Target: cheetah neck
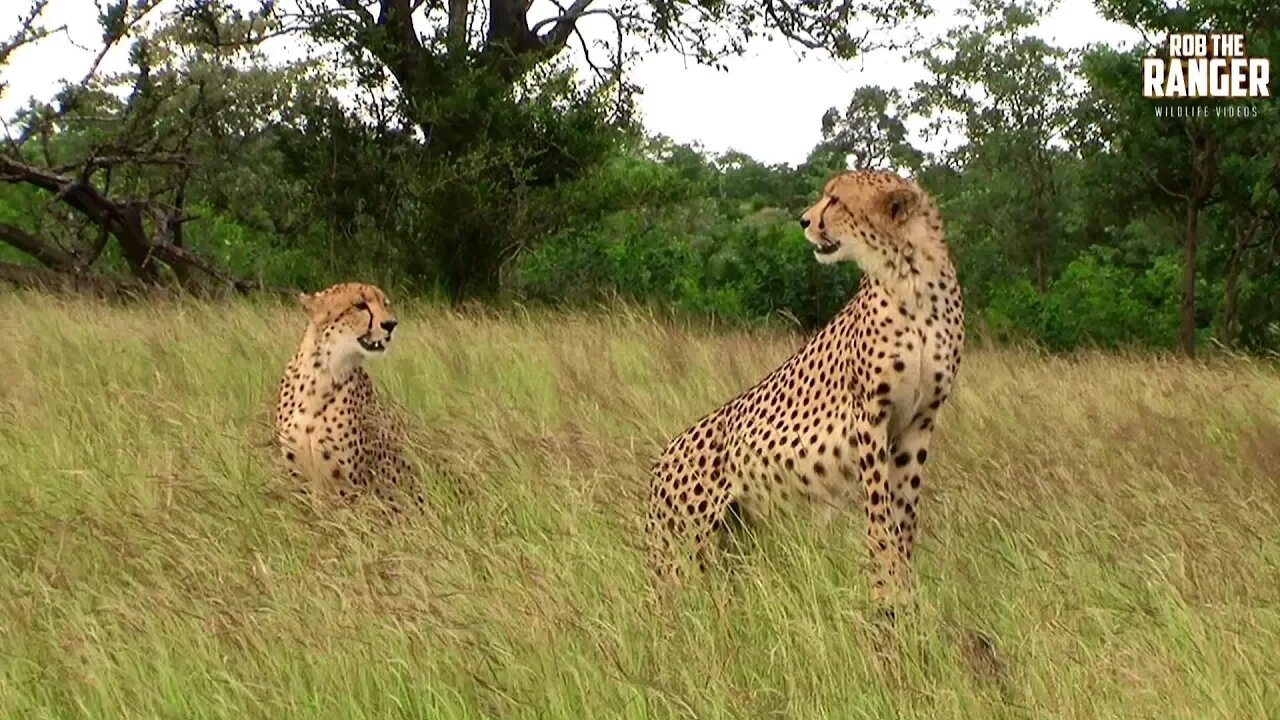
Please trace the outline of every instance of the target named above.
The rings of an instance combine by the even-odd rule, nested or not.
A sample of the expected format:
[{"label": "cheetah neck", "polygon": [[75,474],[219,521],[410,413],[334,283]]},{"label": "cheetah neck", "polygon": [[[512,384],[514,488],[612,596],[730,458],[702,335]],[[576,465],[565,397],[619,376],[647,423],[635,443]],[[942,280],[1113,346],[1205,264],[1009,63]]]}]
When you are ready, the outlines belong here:
[{"label": "cheetah neck", "polygon": [[306,332],[292,363],[296,370],[296,377],[307,386],[300,389],[307,398],[315,397],[319,403],[335,389],[340,387],[350,380],[361,363],[359,356],[353,353],[341,354],[336,352],[330,343],[322,343],[319,331],[312,326]]},{"label": "cheetah neck", "polygon": [[941,228],[928,214],[913,221],[904,231],[904,240],[894,244],[894,252],[878,252],[863,265],[864,271],[892,298],[906,308],[922,309],[932,292],[927,289],[950,282],[956,275]]}]

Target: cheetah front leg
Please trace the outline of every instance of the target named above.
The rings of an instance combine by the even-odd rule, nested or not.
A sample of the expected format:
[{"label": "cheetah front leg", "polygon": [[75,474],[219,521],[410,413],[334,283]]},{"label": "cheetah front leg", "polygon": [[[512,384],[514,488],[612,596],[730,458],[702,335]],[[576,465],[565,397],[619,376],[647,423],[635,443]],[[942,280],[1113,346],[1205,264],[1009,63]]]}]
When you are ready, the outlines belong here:
[{"label": "cheetah front leg", "polygon": [[919,501],[933,428],[934,415],[931,411],[918,415],[902,432],[894,445],[891,471],[890,484],[894,490],[893,507],[893,522],[897,526],[899,563],[899,583],[905,599],[911,592],[911,564],[918,523]]},{"label": "cheetah front leg", "polygon": [[891,602],[897,578],[898,548],[897,527],[893,516],[894,498],[890,482],[888,422],[886,409],[877,408],[873,410],[860,412],[855,427],[860,469],[865,491],[865,512],[867,520],[867,539],[871,563],[870,575],[872,600],[883,608]]}]

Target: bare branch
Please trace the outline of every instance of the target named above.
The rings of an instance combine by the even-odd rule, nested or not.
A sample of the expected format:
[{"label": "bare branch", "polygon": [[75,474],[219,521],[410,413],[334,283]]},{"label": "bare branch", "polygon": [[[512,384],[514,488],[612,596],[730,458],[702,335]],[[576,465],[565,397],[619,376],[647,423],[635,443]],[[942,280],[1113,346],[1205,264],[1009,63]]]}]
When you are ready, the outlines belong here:
[{"label": "bare branch", "polygon": [[155,244],[152,249],[153,256],[175,268],[190,267],[197,269],[226,284],[238,292],[245,292],[268,289],[260,283],[236,277],[219,268],[212,262],[194,253],[187,249],[174,244]]},{"label": "bare branch", "polygon": [[[600,81],[604,82],[608,80],[605,71],[596,64],[591,56],[589,44],[575,23],[573,30],[573,35],[578,39],[583,55],[585,61]],[[561,13],[561,17],[568,15],[569,11],[564,5],[557,0],[550,0]],[[615,26],[621,36],[621,25],[615,18]],[[619,62],[614,69],[615,74],[621,70],[621,63]],[[541,23],[534,26],[534,30],[541,26]]]},{"label": "bare branch", "polygon": [[554,22],[552,29],[538,38],[547,49],[558,49],[566,44],[578,21],[582,17],[589,14],[606,14],[614,18],[615,22],[621,22],[619,15],[613,11],[604,9],[587,10],[593,0],[576,0],[565,13],[560,16],[540,21],[530,28],[530,32],[537,36],[539,29]]},{"label": "bare branch", "polygon": [[[65,24],[52,30],[35,26],[37,22],[49,3],[49,0],[36,0],[28,14],[19,20],[19,27],[11,37],[6,40],[0,42],[0,67],[4,66],[13,52],[22,47],[38,41],[45,37],[65,30]],[[0,82],[0,92],[4,86]]]},{"label": "bare branch", "polygon": [[133,272],[144,282],[153,283],[159,279],[154,265],[147,251],[148,242],[142,228],[141,217],[137,210],[126,203],[113,202],[90,184],[0,154],[0,181],[30,184],[53,194],[58,201],[64,202],[116,237],[121,249]]},{"label": "bare branch", "polygon": [[91,154],[86,161],[60,166],[56,166],[49,168],[55,173],[61,174],[74,170],[89,174],[96,170],[128,164],[133,165],[167,166],[188,167],[194,164],[194,160],[187,154],[158,152],[154,153],[132,152],[125,151],[120,154],[110,155]]},{"label": "bare branch", "polygon": [[1150,180],[1162,191],[1171,197],[1190,202],[1190,197],[1186,194],[1176,192],[1170,189],[1161,182],[1154,171],[1148,168],[1146,172]]},{"label": "bare branch", "polygon": [[30,256],[48,268],[66,270],[71,269],[80,264],[75,257],[56,247],[52,244],[16,226],[6,223],[0,222],[0,240]]},{"label": "bare branch", "polygon": [[374,16],[369,11],[359,0],[338,0],[338,4],[344,9],[360,18],[361,23],[366,27],[373,27],[376,23]]}]

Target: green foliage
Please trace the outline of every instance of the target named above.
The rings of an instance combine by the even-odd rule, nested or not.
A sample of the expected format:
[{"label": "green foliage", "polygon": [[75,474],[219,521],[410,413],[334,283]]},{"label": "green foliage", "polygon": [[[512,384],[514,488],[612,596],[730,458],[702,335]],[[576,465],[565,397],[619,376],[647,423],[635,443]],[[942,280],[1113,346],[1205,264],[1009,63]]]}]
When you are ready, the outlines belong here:
[{"label": "green foliage", "polygon": [[421,288],[439,286],[455,299],[496,293],[503,261],[539,237],[563,227],[569,219],[561,189],[596,166],[616,141],[617,131],[607,120],[601,95],[576,85],[570,72],[545,73],[536,87],[517,94],[486,95],[479,104],[469,105],[476,89],[466,81],[456,85],[457,91],[437,99],[451,123],[484,129],[470,133],[465,144],[457,139],[458,127],[434,126],[430,138],[421,138],[411,124],[361,121],[336,104],[316,108],[301,126],[281,131],[282,176],[305,187],[314,211],[327,231],[319,243],[341,267],[375,268],[376,275]]},{"label": "green foliage", "polygon": [[818,265],[792,216],[742,215],[738,196],[700,197],[701,183],[683,178],[675,166],[633,158],[613,160],[583,184],[591,196],[597,188],[604,194],[582,203],[626,208],[604,214],[592,223],[551,236],[517,261],[514,289],[531,300],[584,302],[615,294],[635,300],[654,302],[734,320],[760,320],[786,314],[808,328],[823,324],[849,298],[856,283],[856,271]]},{"label": "green foliage", "polygon": [[[767,165],[737,150],[715,154],[646,134],[632,122],[634,86],[607,71],[584,79],[554,48],[504,55],[471,27],[438,27],[402,56],[396,40],[368,31],[359,12],[321,0],[310,37],[340,44],[340,64],[322,56],[283,66],[269,64],[254,40],[285,27],[268,11],[249,13],[198,0],[142,36],[129,29],[131,70],[67,88],[50,104],[33,103],[9,124],[27,136],[19,157],[72,174],[100,155],[186,154],[182,163],[121,162],[85,178],[116,198],[164,198],[188,216],[181,229],[185,245],[237,274],[278,286],[312,288],[356,276],[418,295],[439,292],[454,300],[508,296],[568,306],[614,296],[750,323],[790,316],[808,329],[824,323],[854,292],[859,270],[816,264],[795,222],[828,177],[848,167],[888,167],[912,174],[940,202],[971,317],[999,339],[1032,341],[1057,351],[1086,346],[1165,348],[1213,339],[1255,353],[1280,349],[1280,105],[1238,103],[1251,117],[1159,118],[1137,82],[1146,47],[1098,46],[1068,53],[1036,34],[1051,1],[968,0],[959,24],[913,55],[929,74],[908,91],[866,86],[821,116],[822,139],[800,165]],[[1275,55],[1278,35],[1275,10],[1261,0],[1188,1],[1104,0],[1102,12],[1159,40],[1168,30],[1223,29],[1246,32],[1251,55]],[[0,220],[79,256],[100,248],[101,229],[52,200],[47,189],[0,185]],[[928,133],[957,132],[964,141],[935,157],[914,146],[908,128],[923,121]],[[112,3],[103,12],[108,36],[117,37],[145,8]],[[119,248],[107,243],[95,268],[128,273]],[[752,20],[751,5],[715,7],[704,18]],[[11,243],[0,243],[0,262],[34,262]],[[920,9],[914,0],[887,5],[880,21]],[[812,10],[781,7],[777,22],[797,22]],[[335,91],[347,80],[355,103],[339,103]],[[722,52],[691,41],[694,54]]]},{"label": "green foliage", "polygon": [[1092,248],[1070,262],[1046,293],[1041,293],[1028,281],[1024,280],[997,287],[983,315],[990,330],[1000,340],[1033,339],[1051,349],[1062,350],[1084,347],[1117,348],[1141,346],[1162,348],[1171,346],[1178,320],[1178,309],[1176,304],[1179,263],[1175,257],[1159,257],[1151,267],[1127,267],[1117,262],[1113,253],[1104,248]]},{"label": "green foliage", "polygon": [[210,208],[196,208],[191,209],[203,216],[203,221],[191,225],[186,239],[192,248],[239,276],[262,280],[278,286],[297,288],[314,288],[323,285],[332,272],[325,260],[333,261],[302,243],[290,243],[288,239],[260,227],[244,223]]},{"label": "green foliage", "polygon": [[813,152],[818,155],[835,154],[846,158],[851,167],[897,170],[902,169],[918,170],[923,160],[923,154],[911,145],[903,119],[902,98],[897,90],[888,90],[875,86],[864,86],[855,90],[852,98],[843,113],[832,107],[822,117],[822,140]]}]

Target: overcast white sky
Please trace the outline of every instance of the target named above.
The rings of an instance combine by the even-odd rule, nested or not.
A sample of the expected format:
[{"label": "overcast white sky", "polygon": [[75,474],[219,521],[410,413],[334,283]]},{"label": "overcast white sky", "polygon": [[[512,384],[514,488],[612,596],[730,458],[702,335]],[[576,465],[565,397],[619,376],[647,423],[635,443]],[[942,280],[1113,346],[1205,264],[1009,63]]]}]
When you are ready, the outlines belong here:
[{"label": "overcast white sky", "polygon": [[[695,65],[671,51],[646,56],[631,69],[631,78],[645,90],[639,101],[646,127],[681,142],[696,142],[711,151],[736,149],[767,163],[799,163],[820,138],[820,117],[831,106],[845,106],[857,86],[872,84],[905,89],[924,76],[921,68],[890,52],[871,53],[843,64],[814,53],[802,58],[799,49],[780,42],[757,41],[751,45],[746,56],[729,60],[727,73]],[[95,0],[53,0],[45,14],[47,27],[67,25],[67,32],[15,53],[3,74],[9,87],[0,101],[0,114],[7,117],[30,97],[48,98],[56,89],[60,80],[81,78],[89,68],[100,37]],[[1138,39],[1132,31],[1101,19],[1090,0],[1061,0],[1059,8],[1042,23],[1040,35],[1064,47],[1079,47],[1092,42],[1125,43]],[[958,21],[954,9],[963,6],[965,0],[933,0],[937,13],[921,30],[935,36]],[[8,37],[16,30],[18,17],[30,6],[30,0],[0,0],[0,37]],[[125,57],[123,50],[113,53],[104,65],[109,69],[122,67]],[[585,24],[583,29],[590,35],[593,29]]]}]

